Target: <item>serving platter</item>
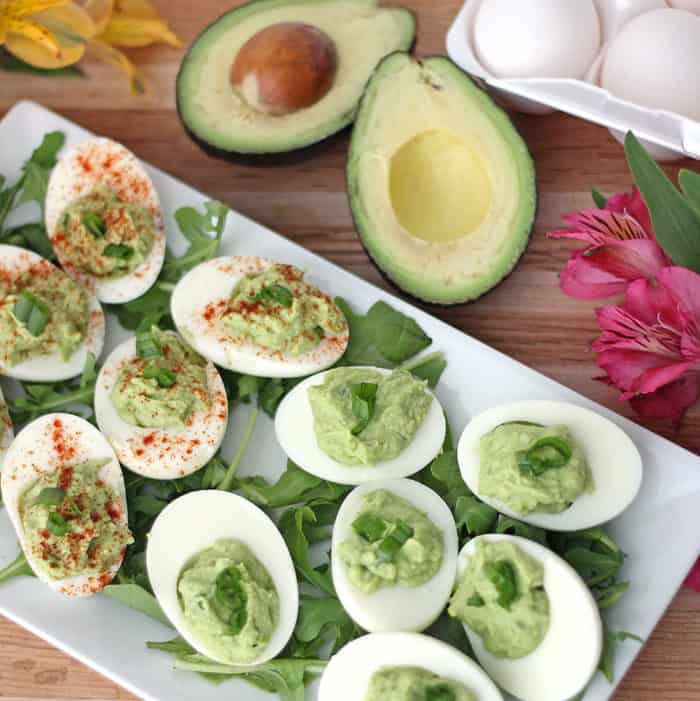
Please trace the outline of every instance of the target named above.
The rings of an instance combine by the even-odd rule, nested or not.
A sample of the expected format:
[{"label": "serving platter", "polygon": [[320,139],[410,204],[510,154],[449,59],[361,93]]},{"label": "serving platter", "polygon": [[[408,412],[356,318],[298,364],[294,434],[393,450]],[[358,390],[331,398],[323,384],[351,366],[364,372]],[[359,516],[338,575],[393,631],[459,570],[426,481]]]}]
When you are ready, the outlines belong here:
[{"label": "serving platter", "polygon": [[[443,350],[449,363],[435,392],[446,410],[453,430],[458,434],[472,415],[502,402],[532,398],[569,401],[596,410],[624,429],[639,447],[644,463],[644,480],[640,494],[629,510],[609,526],[612,534],[628,555],[621,577],[631,581],[630,593],[607,613],[606,619],[613,630],[626,630],[647,638],[664,611],[700,551],[700,458],[537,373],[403,301],[362,280],[241,215],[231,211],[222,245],[222,255],[263,255],[305,268],[309,280],[346,299],[361,312],[380,299],[413,317],[433,339],[431,350]],[[272,698],[240,681],[230,681],[214,687],[193,674],[173,670],[170,656],[144,648],[146,640],[164,640],[173,636],[173,630],[102,595],[85,600],[71,600],[56,594],[32,578],[17,578],[0,587],[1,613],[145,699],[176,701],[195,698],[207,701],[225,698],[258,701]],[[11,180],[19,175],[20,166],[48,131],[65,131],[67,147],[91,135],[88,131],[33,103],[23,102],[15,106],[0,123],[0,172]],[[162,200],[169,246],[178,254],[186,247],[171,216],[179,206],[198,206],[209,198],[155,168],[147,167]],[[239,474],[261,474],[273,480],[282,472],[285,456],[272,437],[272,421],[261,418]],[[16,557],[18,547],[6,513],[0,510],[0,568]],[[618,683],[638,652],[636,643],[628,642],[618,648],[614,676]],[[246,420],[244,409],[234,411],[223,452],[231,456]],[[603,701],[613,696],[613,688],[598,674],[586,695],[587,701]],[[109,318],[105,353],[130,335]],[[36,206],[28,203],[14,213],[13,225],[39,217]],[[3,387],[12,396],[12,384],[3,380]],[[615,455],[609,456],[614,470]],[[308,698],[315,699],[313,688]]]}]

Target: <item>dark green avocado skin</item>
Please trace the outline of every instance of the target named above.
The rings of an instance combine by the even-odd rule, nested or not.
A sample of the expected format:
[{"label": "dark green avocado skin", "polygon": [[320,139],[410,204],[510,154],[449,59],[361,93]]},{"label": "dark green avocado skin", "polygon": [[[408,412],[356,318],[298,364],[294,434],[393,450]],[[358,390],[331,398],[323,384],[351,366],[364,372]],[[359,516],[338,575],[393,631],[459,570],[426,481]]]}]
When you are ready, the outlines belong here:
[{"label": "dark green avocado skin", "polygon": [[[259,4],[264,5],[267,0],[251,0],[243,5],[234,8],[216,18],[200,32],[190,46],[181,63],[175,80],[176,110],[183,128],[189,137],[204,153],[213,158],[247,166],[268,167],[291,165],[305,162],[320,155],[337,143],[344,139],[352,124],[355,115],[349,115],[339,129],[315,142],[298,148],[293,147],[288,150],[265,153],[255,152],[246,153],[224,149],[214,146],[193,132],[186,123],[182,113],[180,84],[183,71],[187,64],[192,49],[199,37],[229,14],[234,13],[242,7]],[[411,41],[405,51],[412,52],[415,45],[418,25],[416,14],[412,9],[400,6],[412,18],[413,30]]]}]

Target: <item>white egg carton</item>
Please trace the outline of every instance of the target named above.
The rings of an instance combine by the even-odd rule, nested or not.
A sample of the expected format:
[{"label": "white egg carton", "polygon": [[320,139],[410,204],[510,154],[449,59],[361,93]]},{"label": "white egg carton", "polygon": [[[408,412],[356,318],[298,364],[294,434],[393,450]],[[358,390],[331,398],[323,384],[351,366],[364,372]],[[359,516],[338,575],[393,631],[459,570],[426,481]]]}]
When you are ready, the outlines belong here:
[{"label": "white egg carton", "polygon": [[[599,16],[602,36],[601,49],[582,80],[565,78],[496,78],[481,64],[474,49],[473,28],[476,15],[482,0],[466,0],[448,32],[446,41],[449,57],[465,71],[480,79],[501,102],[519,111],[535,114],[545,114],[554,110],[560,110],[609,128],[616,138],[620,139],[630,129],[643,141],[654,157],[660,160],[674,160],[684,155],[700,161],[700,122],[671,111],[649,108],[618,98],[597,84],[604,57],[610,42],[626,22],[643,13],[666,6],[662,0],[594,0]],[[579,0],[562,0],[562,2],[576,2]]]}]

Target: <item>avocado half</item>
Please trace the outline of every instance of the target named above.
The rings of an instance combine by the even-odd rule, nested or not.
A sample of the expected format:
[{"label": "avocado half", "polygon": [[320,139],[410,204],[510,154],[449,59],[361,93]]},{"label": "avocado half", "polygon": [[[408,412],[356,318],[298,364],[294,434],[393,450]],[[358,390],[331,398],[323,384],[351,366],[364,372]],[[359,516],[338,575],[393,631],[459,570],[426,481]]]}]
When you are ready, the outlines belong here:
[{"label": "avocado half", "polygon": [[417,60],[400,51],[386,57],[378,66],[366,87],[353,129],[347,164],[348,195],[355,224],[367,251],[381,271],[402,290],[419,299],[444,305],[472,301],[494,287],[511,272],[527,246],[535,215],[537,198],[534,165],[527,147],[505,112],[456,65],[443,56]]},{"label": "avocado half", "polygon": [[[403,8],[380,8],[376,0],[253,0],[224,14],[203,31],[195,40],[181,64],[176,83],[177,109],[184,126],[197,143],[216,155],[239,154],[280,154],[312,145],[341,130],[352,122],[361,96],[367,81],[381,59],[395,50],[409,50],[415,38],[416,25],[413,13]],[[232,67],[240,48],[264,28],[288,22],[308,24],[322,31],[334,43],[337,65],[331,88],[314,104],[284,115],[272,115],[258,110],[248,104],[231,82]]]}]

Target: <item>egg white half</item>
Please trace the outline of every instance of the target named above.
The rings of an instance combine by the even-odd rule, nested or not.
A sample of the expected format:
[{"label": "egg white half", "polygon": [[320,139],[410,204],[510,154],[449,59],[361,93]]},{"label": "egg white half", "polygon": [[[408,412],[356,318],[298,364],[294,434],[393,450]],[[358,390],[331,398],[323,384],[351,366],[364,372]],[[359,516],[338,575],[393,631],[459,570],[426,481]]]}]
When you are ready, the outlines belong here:
[{"label": "egg white half", "polygon": [[[0,365],[0,373],[8,377],[28,382],[54,382],[66,380],[82,374],[89,351],[97,358],[102,351],[105,332],[105,318],[100,304],[94,294],[88,290],[88,308],[89,318],[85,339],[67,361],[63,361],[57,351],[49,354],[34,355],[26,360],[11,367]],[[0,245],[0,273],[14,277],[40,263],[55,267],[40,255],[23,248],[7,245]]]},{"label": "egg white half", "polygon": [[[440,615],[448,601],[454,583],[457,564],[458,542],[455,522],[449,507],[433,490],[414,480],[397,479],[393,480],[376,480],[357,487],[344,500],[338,512],[333,529],[331,559],[333,580],[338,597],[346,611],[361,628],[370,632],[421,631],[431,625]],[[347,568],[340,558],[339,547],[348,537],[357,514],[365,508],[365,495],[379,489],[386,490],[407,501],[419,510],[424,512],[443,534],[444,555],[441,566],[433,578],[419,587],[394,586],[382,588],[374,593],[367,594],[354,587],[347,574]]]},{"label": "egg white half", "polygon": [[[232,335],[218,323],[218,312],[226,306],[238,281],[248,274],[258,274],[274,265],[273,261],[257,257],[232,256],[213,259],[199,265],[187,273],[177,284],[171,299],[171,313],[177,329],[194,349],[218,365],[240,373],[266,377],[300,377],[320,371],[334,364],[344,354],[349,338],[347,329],[339,335],[325,337],[315,349],[299,355],[274,351]],[[212,317],[212,313],[206,310],[216,310],[216,315]]]},{"label": "egg white half", "polygon": [[476,663],[455,648],[434,638],[417,633],[403,632],[384,632],[365,635],[347,644],[331,658],[321,678],[319,690],[319,701],[359,701],[365,698],[372,675],[382,667],[409,666],[423,668],[438,675],[462,684],[473,693],[478,701],[503,701],[503,697],[496,686]]},{"label": "egg white half", "polygon": [[597,605],[587,585],[570,565],[552,551],[533,541],[517,536],[494,534],[477,537],[467,543],[460,553],[458,564],[458,578],[464,573],[469,557],[474,554],[476,543],[482,540],[488,542],[508,540],[544,566],[544,587],[549,599],[550,615],[550,626],[540,645],[530,654],[518,659],[500,658],[486,650],[481,637],[465,625],[465,630],[477,659],[488,675],[504,690],[523,701],[568,701],[584,688],[596,671],[602,650],[603,640],[602,623]]},{"label": "egg white half", "polygon": [[216,453],[224,437],[228,423],[228,402],[225,388],[219,373],[211,362],[207,363],[206,371],[211,403],[209,409],[195,412],[184,426],[160,428],[145,428],[128,423],[122,419],[113,404],[111,394],[122,366],[136,355],[136,338],[132,337],[113,350],[106,360],[97,378],[94,405],[98,426],[112,446],[122,464],[137,473],[153,479],[173,479],[190,474],[205,465]]},{"label": "egg white half", "polygon": [[[630,438],[610,420],[590,410],[569,403],[537,400],[505,404],[486,410],[471,420],[464,430],[458,445],[458,459],[462,477],[467,485],[480,499],[509,516],[546,529],[564,531],[578,530],[601,524],[615,518],[631,504],[641,487],[642,475],[642,461],[640,453]],[[581,494],[567,510],[557,514],[533,512],[527,515],[520,515],[500,501],[482,495],[479,490],[480,452],[480,438],[502,424],[514,421],[525,421],[548,425],[566,425],[586,456],[594,484],[594,492]]]},{"label": "egg white half", "polygon": [[1,386],[0,388],[0,474],[1,472],[5,456],[5,455],[14,437],[13,425],[12,425],[4,398]]},{"label": "egg white half", "polygon": [[[93,137],[77,145],[62,156],[53,170],[49,179],[46,198],[45,223],[48,234],[62,267],[73,277],[94,292],[100,301],[111,304],[122,304],[141,296],[153,285],[163,265],[166,245],[163,218],[159,197],[153,184],[138,158],[121,144],[103,137]],[[92,192],[99,185],[110,187],[123,202],[142,206],[151,214],[155,223],[155,236],[152,250],[147,259],[131,273],[115,278],[100,278],[79,269],[66,260],[61,244],[55,235],[60,217],[69,205]]]},{"label": "egg white half", "polygon": [[121,468],[111,447],[102,434],[86,420],[71,414],[57,413],[42,416],[29,424],[19,432],[7,451],[0,476],[3,499],[20,544],[38,578],[55,590],[70,596],[84,596],[96,593],[112,580],[121,566],[123,555],[116,560],[108,571],[98,574],[84,575],[58,580],[51,580],[34,567],[33,559],[28,551],[19,511],[20,497],[41,474],[56,471],[65,465],[73,466],[89,460],[106,459],[110,460],[98,471],[98,476],[115,491],[121,501],[119,525],[126,527],[128,522],[125,487]]},{"label": "egg white half", "polygon": [[[293,388],[280,403],[275,416],[275,430],[278,442],[288,457],[305,470],[321,478],[343,484],[357,485],[374,480],[407,477],[419,471],[438,455],[442,448],[446,430],[446,423],[443,409],[434,394],[427,415],[410,442],[396,458],[370,466],[356,465],[345,465],[328,456],[318,445],[314,431],[314,420],[308,396],[308,387],[323,384],[326,372],[308,378]],[[389,375],[391,370],[367,366],[367,370]]]},{"label": "egg white half", "polygon": [[177,586],[179,577],[183,569],[193,557],[222,538],[236,539],[245,544],[265,567],[274,583],[279,599],[279,622],[267,646],[254,661],[241,667],[262,663],[275,657],[285,647],[293,632],[298,613],[299,593],[293,562],[281,534],[270,518],[260,509],[242,497],[228,492],[213,490],[202,490],[189,493],[170,503],[157,517],[150,532],[146,554],[147,571],[154,594],[167,617],[186,641],[199,652],[214,660],[226,663],[190,633],[180,604]]}]

